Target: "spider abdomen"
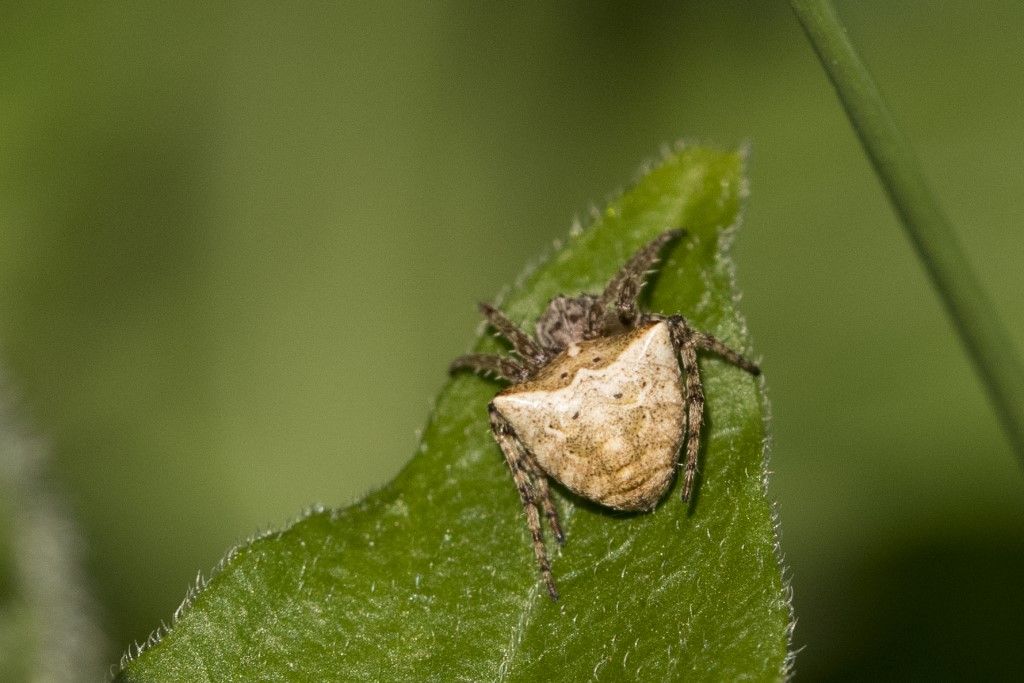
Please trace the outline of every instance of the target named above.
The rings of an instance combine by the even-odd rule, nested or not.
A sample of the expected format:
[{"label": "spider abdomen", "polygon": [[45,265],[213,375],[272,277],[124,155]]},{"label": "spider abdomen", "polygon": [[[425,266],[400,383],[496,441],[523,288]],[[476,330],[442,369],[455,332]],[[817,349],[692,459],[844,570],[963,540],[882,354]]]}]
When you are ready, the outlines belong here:
[{"label": "spider abdomen", "polygon": [[685,431],[684,392],[678,358],[667,324],[655,321],[624,333],[573,344],[552,361],[533,379],[510,387],[496,396],[492,405],[505,418],[545,472],[577,494],[608,507],[621,510],[645,510],[654,507],[668,489],[675,475],[678,451]]}]

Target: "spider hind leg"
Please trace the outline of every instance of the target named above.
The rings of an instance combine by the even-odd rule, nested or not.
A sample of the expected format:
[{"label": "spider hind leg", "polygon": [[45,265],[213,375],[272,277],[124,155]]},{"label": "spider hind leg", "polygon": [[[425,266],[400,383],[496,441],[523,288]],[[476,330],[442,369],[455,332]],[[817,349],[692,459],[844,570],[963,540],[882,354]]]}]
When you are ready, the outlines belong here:
[{"label": "spider hind leg", "polygon": [[684,502],[691,498],[697,472],[701,433],[704,418],[705,400],[700,372],[697,360],[697,350],[708,350],[755,376],[760,374],[760,367],[713,336],[694,330],[682,316],[677,315],[668,317],[652,315],[645,318],[649,320],[666,322],[669,326],[673,341],[680,357],[684,379],[684,401],[686,408],[686,450],[684,462],[684,482],[681,497]]},{"label": "spider hind leg", "polygon": [[548,519],[555,537],[561,542],[564,538],[545,476],[533,459],[532,455],[519,440],[510,424],[492,405],[489,409],[492,434],[499,445],[505,457],[522,502],[539,571],[552,600],[557,600],[558,596],[542,532],[542,527],[538,507],[543,510]]}]

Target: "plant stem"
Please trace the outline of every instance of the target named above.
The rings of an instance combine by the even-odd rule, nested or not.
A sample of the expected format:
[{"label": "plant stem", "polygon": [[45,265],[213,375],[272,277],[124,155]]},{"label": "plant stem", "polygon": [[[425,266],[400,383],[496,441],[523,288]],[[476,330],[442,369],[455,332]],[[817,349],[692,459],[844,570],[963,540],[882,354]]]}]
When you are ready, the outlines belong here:
[{"label": "plant stem", "polygon": [[938,205],[905,138],[899,130],[874,81],[850,41],[830,0],[791,0],[791,5],[816,51],[882,183],[984,383],[1014,449],[1024,464],[1024,368],[1008,333],[966,259],[950,223]]}]

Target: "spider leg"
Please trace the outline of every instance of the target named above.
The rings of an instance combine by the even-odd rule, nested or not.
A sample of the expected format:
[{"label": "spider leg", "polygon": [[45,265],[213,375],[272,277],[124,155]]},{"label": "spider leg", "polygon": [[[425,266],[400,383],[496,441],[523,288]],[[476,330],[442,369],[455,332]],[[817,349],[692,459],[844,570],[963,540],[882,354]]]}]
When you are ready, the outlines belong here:
[{"label": "spider leg", "polygon": [[547,476],[541,469],[532,453],[525,449],[526,461],[531,470],[531,474],[535,483],[542,508],[556,541],[561,545],[565,543],[565,537],[561,527],[558,513],[551,495]]},{"label": "spider leg", "polygon": [[760,374],[760,369],[756,364],[729,347],[725,343],[713,336],[693,329],[684,317],[677,315],[668,317],[657,315],[646,315],[644,320],[663,321],[669,325],[674,344],[679,352],[685,377],[685,402],[687,415],[686,453],[682,501],[688,501],[691,495],[697,470],[701,431],[704,414],[704,395],[696,353],[698,349],[708,350],[729,362],[755,375]]},{"label": "spider leg", "polygon": [[680,355],[684,376],[685,395],[684,400],[687,415],[686,450],[684,465],[684,483],[681,497],[684,502],[690,500],[697,471],[701,432],[704,413],[704,394],[696,356],[697,346],[695,332],[681,316],[673,316],[665,320],[669,325],[675,345]]},{"label": "spider leg", "polygon": [[651,241],[634,254],[630,259],[608,283],[593,310],[591,319],[594,331],[608,331],[632,324],[640,315],[636,302],[650,269],[657,262],[660,252],[666,244],[685,233],[680,229],[666,231]]},{"label": "spider leg", "polygon": [[449,367],[449,372],[453,373],[462,369],[466,369],[478,374],[490,374],[502,379],[512,382],[520,382],[527,378],[528,372],[519,362],[512,358],[497,355],[483,354],[468,354],[455,359]]},{"label": "spider leg", "polygon": [[755,376],[759,375],[761,371],[758,365],[726,345],[725,343],[713,336],[702,332],[694,331],[696,344],[702,349],[707,350],[719,356],[728,362],[739,367]]},{"label": "spider leg", "polygon": [[[552,599],[557,601],[558,597],[542,533],[542,528],[538,510],[538,478],[534,476],[529,453],[519,440],[511,426],[491,404],[489,411],[492,432],[505,457],[520,495],[531,536],[534,553],[541,576]],[[545,481],[542,492],[548,493]],[[547,512],[547,503],[543,503]]]},{"label": "spider leg", "polygon": [[525,362],[530,370],[535,370],[545,364],[549,359],[548,354],[524,331],[514,323],[501,311],[486,303],[481,303],[479,307],[489,324],[511,343],[515,351]]}]

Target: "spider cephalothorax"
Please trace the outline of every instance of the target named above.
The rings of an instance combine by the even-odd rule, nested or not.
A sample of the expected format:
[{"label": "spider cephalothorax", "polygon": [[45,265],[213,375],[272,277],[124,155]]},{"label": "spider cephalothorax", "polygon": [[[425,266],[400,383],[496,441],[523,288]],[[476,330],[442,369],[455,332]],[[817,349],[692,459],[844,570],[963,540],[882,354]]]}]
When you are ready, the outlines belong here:
[{"label": "spider cephalothorax", "polygon": [[613,509],[632,511],[652,510],[672,483],[681,443],[687,443],[682,500],[690,499],[696,473],[704,399],[696,352],[707,350],[756,375],[759,367],[711,335],[693,329],[683,317],[643,313],[636,303],[647,273],[666,244],[684,233],[679,229],[664,232],[636,253],[608,283],[601,294],[553,298],[537,322],[535,340],[492,306],[482,303],[481,310],[491,325],[510,342],[516,357],[473,353],[459,358],[450,367],[492,374],[511,382],[488,406],[492,433],[504,454],[523,503],[539,568],[551,598],[558,598],[543,540],[540,512],[545,514],[557,542],[564,539],[546,477],[550,476],[578,495]]}]

